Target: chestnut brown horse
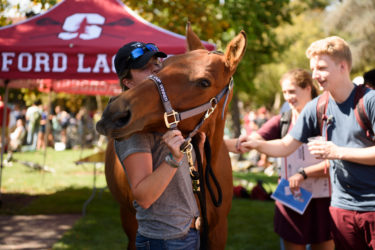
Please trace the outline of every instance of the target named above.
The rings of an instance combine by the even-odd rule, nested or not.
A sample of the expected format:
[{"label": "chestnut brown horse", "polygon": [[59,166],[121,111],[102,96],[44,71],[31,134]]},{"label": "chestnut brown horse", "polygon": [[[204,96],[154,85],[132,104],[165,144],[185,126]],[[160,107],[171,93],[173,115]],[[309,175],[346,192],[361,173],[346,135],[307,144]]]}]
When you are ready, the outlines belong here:
[{"label": "chestnut brown horse", "polygon": [[[227,46],[224,54],[205,50],[200,40],[188,25],[186,35],[188,50],[185,54],[173,56],[164,60],[162,69],[156,76],[162,84],[172,106],[175,111],[182,112],[209,103],[213,103],[207,112],[201,112],[180,122],[178,127],[185,137],[194,130],[205,132],[206,138],[211,146],[211,162],[212,171],[221,187],[214,190],[214,196],[222,195],[222,203],[219,207],[215,205],[207,191],[205,194],[205,204],[208,229],[208,249],[224,249],[227,237],[227,216],[231,207],[233,191],[232,170],[228,151],[223,141],[225,118],[228,104],[232,96],[232,76],[235,72],[237,66],[245,52],[246,44],[246,36],[244,32],[240,32]],[[113,139],[124,139],[138,132],[167,132],[164,117],[164,108],[160,98],[158,89],[152,79],[147,79],[142,83],[124,92],[109,102],[97,126],[99,133],[106,135],[110,138],[106,154],[105,174],[108,186],[111,192],[120,205],[122,225],[129,239],[128,249],[135,249],[135,238],[137,227],[133,205],[133,197],[124,170],[115,153]],[[227,90],[214,103],[211,99],[223,93],[223,89]],[[203,169],[207,167],[207,160],[203,156]],[[207,113],[211,115],[207,118],[201,118]],[[201,125],[197,130],[197,124]]]}]

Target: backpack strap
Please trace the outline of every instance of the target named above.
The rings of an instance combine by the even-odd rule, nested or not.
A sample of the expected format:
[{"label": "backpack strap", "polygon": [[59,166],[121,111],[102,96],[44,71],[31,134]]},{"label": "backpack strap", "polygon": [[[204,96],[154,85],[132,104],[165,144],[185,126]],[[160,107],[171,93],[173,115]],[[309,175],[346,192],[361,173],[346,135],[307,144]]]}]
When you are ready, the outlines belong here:
[{"label": "backpack strap", "polygon": [[291,109],[287,111],[282,113],[281,115],[280,124],[280,138],[283,138],[288,132],[291,122],[292,115],[292,111]]},{"label": "backpack strap", "polygon": [[372,130],[372,125],[369,119],[364,106],[364,99],[363,97],[367,89],[365,85],[360,85],[356,87],[354,100],[355,108],[355,113],[356,119],[359,124],[364,131],[366,132],[366,136],[372,141],[375,142],[375,137],[373,129]]},{"label": "backpack strap", "polygon": [[318,99],[316,110],[317,118],[321,136],[323,133],[323,129],[324,121],[328,120],[327,119],[326,113],[329,101],[329,95],[328,91],[324,91],[318,98]]}]

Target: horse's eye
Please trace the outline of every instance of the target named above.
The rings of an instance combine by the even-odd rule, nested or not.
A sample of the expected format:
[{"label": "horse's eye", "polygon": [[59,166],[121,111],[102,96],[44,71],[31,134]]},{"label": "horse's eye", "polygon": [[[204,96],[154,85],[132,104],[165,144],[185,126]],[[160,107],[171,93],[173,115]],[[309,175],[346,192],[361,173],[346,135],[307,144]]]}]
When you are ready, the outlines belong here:
[{"label": "horse's eye", "polygon": [[206,88],[211,86],[211,85],[210,81],[206,79],[203,79],[199,81],[198,84],[200,87]]}]

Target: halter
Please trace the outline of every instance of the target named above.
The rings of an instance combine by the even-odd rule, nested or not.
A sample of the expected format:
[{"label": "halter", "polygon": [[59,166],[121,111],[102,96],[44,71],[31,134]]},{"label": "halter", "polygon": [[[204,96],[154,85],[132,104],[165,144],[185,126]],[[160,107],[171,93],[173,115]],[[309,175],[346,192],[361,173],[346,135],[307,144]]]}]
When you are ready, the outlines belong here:
[{"label": "halter", "polygon": [[[201,113],[205,112],[205,113],[201,120],[189,134],[183,143],[180,147],[182,153],[186,154],[189,164],[190,168],[190,172],[192,180],[193,189],[196,193],[200,191],[199,177],[199,173],[194,169],[194,164],[192,152],[193,148],[191,141],[192,137],[197,133],[199,129],[203,124],[206,119],[215,111],[217,105],[224,96],[226,96],[222,112],[222,119],[224,119],[224,112],[228,99],[229,94],[233,88],[234,83],[233,78],[231,78],[229,84],[223,89],[214,97],[210,99],[210,101],[194,108],[181,112],[177,112],[173,109],[169,100],[163,84],[159,77],[150,74],[149,79],[153,80],[158,89],[161,100],[165,110],[164,117],[165,124],[168,129],[177,129],[178,123],[181,121]],[[172,121],[169,121],[171,117]]]},{"label": "halter", "polygon": [[223,89],[214,97],[210,99],[210,101],[194,108],[181,112],[177,112],[173,109],[169,100],[163,84],[159,77],[150,74],[149,79],[153,80],[158,89],[161,100],[165,110],[164,117],[165,124],[168,129],[176,129],[179,122],[186,119],[201,113],[205,112],[205,114],[200,121],[196,126],[189,134],[185,141],[181,146],[181,151],[184,152],[190,148],[191,150],[191,138],[197,133],[199,129],[203,124],[206,119],[215,111],[217,105],[224,96],[226,96],[222,112],[222,120],[224,117],[224,112],[228,99],[229,94],[233,88],[234,83],[233,78],[231,78],[229,84]]}]

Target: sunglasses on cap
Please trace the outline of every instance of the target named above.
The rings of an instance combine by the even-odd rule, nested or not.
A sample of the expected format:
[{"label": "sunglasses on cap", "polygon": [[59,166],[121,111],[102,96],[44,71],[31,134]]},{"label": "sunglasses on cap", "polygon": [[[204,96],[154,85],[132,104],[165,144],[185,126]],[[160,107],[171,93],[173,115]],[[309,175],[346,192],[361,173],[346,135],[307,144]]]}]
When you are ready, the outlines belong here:
[{"label": "sunglasses on cap", "polygon": [[130,54],[132,55],[130,57],[134,60],[145,54],[148,51],[159,51],[156,45],[151,43],[148,43],[141,47],[138,47],[132,50]]}]

